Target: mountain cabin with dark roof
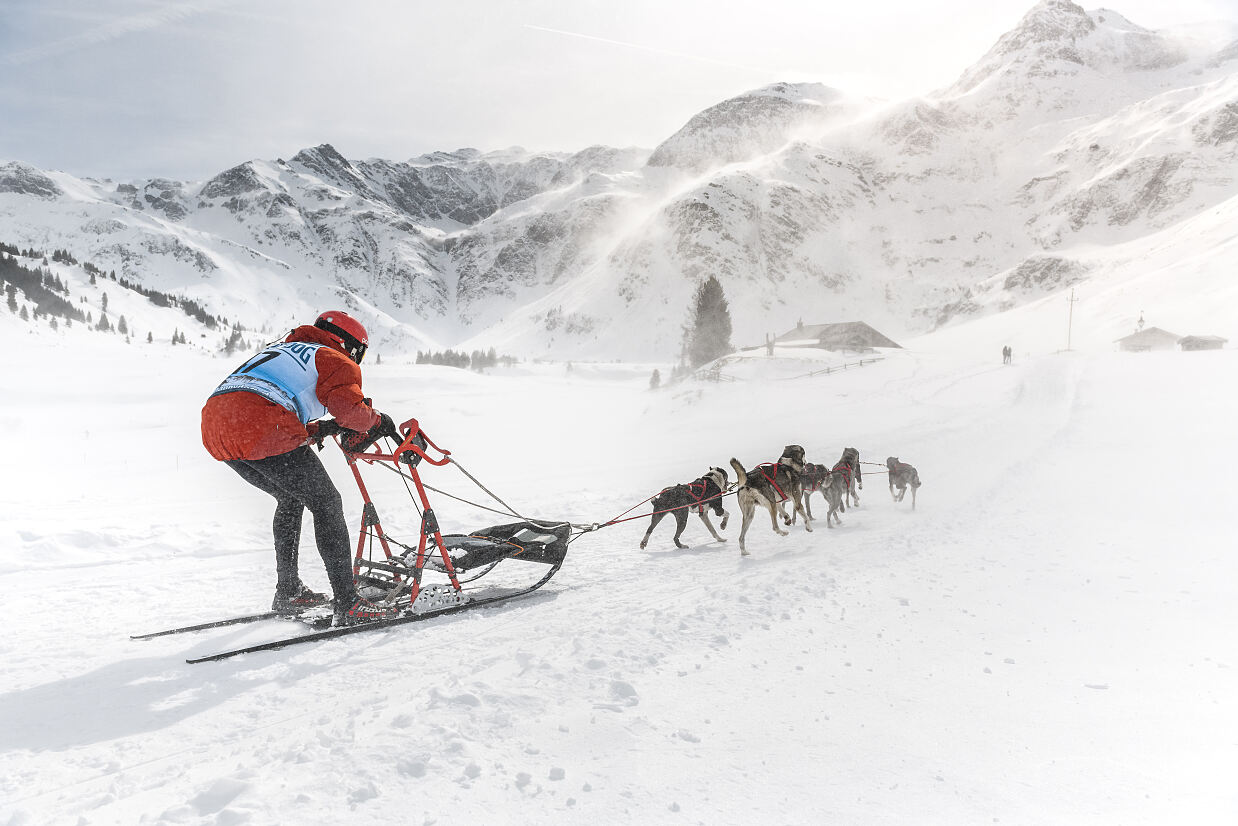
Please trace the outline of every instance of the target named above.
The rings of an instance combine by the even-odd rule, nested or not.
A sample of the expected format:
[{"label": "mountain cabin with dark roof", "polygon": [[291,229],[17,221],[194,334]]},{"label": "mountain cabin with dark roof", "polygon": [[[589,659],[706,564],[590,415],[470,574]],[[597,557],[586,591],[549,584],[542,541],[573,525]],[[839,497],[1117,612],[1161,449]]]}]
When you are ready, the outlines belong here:
[{"label": "mountain cabin with dark roof", "polygon": [[864,322],[850,322],[810,325],[804,325],[801,320],[794,329],[777,337],[773,342],[777,345],[787,347],[808,347],[836,351],[867,352],[877,348],[900,348],[902,347]]},{"label": "mountain cabin with dark roof", "polygon": [[1157,327],[1150,327],[1116,340],[1120,350],[1127,352],[1141,352],[1173,350],[1181,337],[1173,333]]},{"label": "mountain cabin with dark roof", "polygon": [[1228,340],[1218,336],[1186,336],[1179,340],[1179,345],[1183,351],[1217,350],[1222,349]]}]

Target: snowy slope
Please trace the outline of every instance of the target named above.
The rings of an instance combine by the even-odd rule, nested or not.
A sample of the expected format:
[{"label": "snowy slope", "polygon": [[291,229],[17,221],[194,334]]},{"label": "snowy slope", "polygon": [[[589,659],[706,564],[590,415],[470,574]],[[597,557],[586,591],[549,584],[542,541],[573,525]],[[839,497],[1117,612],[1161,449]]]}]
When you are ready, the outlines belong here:
[{"label": "snowy slope", "polygon": [[[14,162],[0,165],[0,242],[68,251],[137,283],[207,307],[210,323],[62,260],[45,265],[83,312],[126,320],[127,337],[0,310],[0,430],[0,582],[8,608],[0,664],[0,824],[580,824],[1234,823],[1238,817],[1234,562],[1229,498],[1238,389],[1233,351],[1127,355],[1113,349],[1139,318],[1177,333],[1238,337],[1237,51],[1214,32],[1150,32],[1112,12],[1045,0],[949,89],[872,110],[816,85],[778,84],[719,103],[650,153],[595,146],[579,153],[443,152],[405,161],[351,160],[325,144],[279,160],[245,162],[205,182],[87,180]],[[400,629],[193,667],[184,658],[287,633],[279,624],[136,642],[128,634],[266,608],[273,586],[269,502],[200,449],[197,416],[207,394],[242,355],[225,350],[234,330],[250,348],[337,302],[363,316],[377,340],[364,379],[380,410],[418,419],[471,472],[527,515],[597,523],[735,456],[750,467],[799,442],[811,461],[832,463],[850,445],[871,463],[896,454],[923,476],[917,511],[891,501],[878,466],[866,465],[862,503],[839,526],[775,536],[759,513],[740,558],[734,498],[726,544],[713,544],[695,517],[676,551],[666,521],[642,553],[643,518],[583,536],[552,584],[526,600]],[[782,349],[726,358],[720,383],[691,380],[648,391],[651,370],[668,374],[695,279],[713,273],[725,283],[740,344],[807,322],[862,318],[906,345],[858,368],[852,355]],[[410,363],[412,350],[458,344],[575,360],[522,362],[484,374]],[[366,476],[389,531],[407,538],[419,527],[398,479]],[[501,518],[432,494],[445,530],[475,530]],[[355,529],[360,502],[341,456],[322,452]],[[458,473],[426,468],[426,482],[467,498],[485,499]],[[306,524],[302,577],[326,588]]]},{"label": "snowy slope", "polygon": [[[862,503],[836,528],[776,536],[758,519],[739,558],[735,504],[726,545],[706,544],[702,526],[689,524],[689,551],[674,551],[666,525],[640,553],[643,519],[604,529],[575,543],[563,571],[543,592],[522,602],[383,633],[193,667],[183,658],[286,631],[260,627],[133,643],[126,634],[266,607],[272,587],[268,502],[199,449],[196,413],[223,366],[195,348],[144,348],[79,328],[34,335],[9,312],[0,312],[0,347],[39,356],[14,360],[2,374],[4,446],[0,489],[0,580],[8,597],[0,709],[0,822],[19,824],[400,822],[449,824],[564,823],[1225,823],[1238,815],[1230,774],[1235,761],[1234,564],[1227,490],[1238,392],[1233,352],[1125,356],[1102,349],[1055,355],[1031,306],[917,339],[876,365],[803,379],[803,364],[749,364],[742,382],[646,389],[650,365],[525,365],[483,377],[449,368],[369,365],[365,384],[383,409],[414,416],[473,473],[524,513],[601,522],[665,486],[737,457],[748,465],[773,459],[788,441],[827,463],[852,444],[868,462],[894,454],[919,466],[924,483],[916,512],[891,502],[876,468],[866,467]],[[416,530],[400,483],[369,474],[386,523],[398,535]],[[494,517],[442,499],[438,514],[449,531],[490,525]],[[358,500],[339,454],[323,452],[355,526]],[[1015,364],[1002,368],[990,340],[997,319],[1016,346]],[[426,469],[427,482],[470,497],[476,493],[459,474]],[[307,527],[302,576],[324,586]]]},{"label": "snowy slope", "polygon": [[[281,326],[331,303],[359,312],[389,353],[450,345],[565,358],[670,358],[677,354],[689,297],[702,275],[718,276],[732,305],[736,343],[755,343],[796,323],[862,318],[898,340],[966,314],[1007,272],[1023,273],[990,304],[1012,307],[1053,294],[1073,280],[1083,289],[1095,268],[1113,269],[1124,245],[1199,220],[1238,194],[1233,172],[1238,162],[1238,63],[1231,29],[1151,31],[1108,9],[1087,11],[1066,0],[1042,0],[951,86],[910,100],[876,104],[815,84],[776,83],[735,96],[698,114],[651,152],[594,147],[575,154],[460,150],[401,161],[349,159],[328,145],[305,149],[286,160],[252,160],[198,184],[161,180],[126,183],[77,179],[15,162],[0,165],[0,240],[24,246],[59,247],[156,288],[185,290],[215,313],[257,328],[275,316]],[[1226,301],[1233,254],[1216,250],[1209,301]],[[1195,257],[1199,245],[1178,231],[1180,258]]]}]

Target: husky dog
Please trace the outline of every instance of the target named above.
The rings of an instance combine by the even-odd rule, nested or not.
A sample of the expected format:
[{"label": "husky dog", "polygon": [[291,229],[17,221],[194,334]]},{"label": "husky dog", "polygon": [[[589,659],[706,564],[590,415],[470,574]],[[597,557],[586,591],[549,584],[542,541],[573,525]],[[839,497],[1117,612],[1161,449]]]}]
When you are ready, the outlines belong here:
[{"label": "husky dog", "polygon": [[[814,518],[811,509],[811,497],[812,493],[820,491],[825,498],[825,489],[831,479],[831,471],[827,466],[806,462],[800,480],[803,493],[802,499],[807,517],[810,520]],[[797,515],[792,513],[792,523],[794,523]]]},{"label": "husky dog", "polygon": [[708,509],[712,509],[721,519],[720,528],[725,531],[730,515],[722,506],[722,495],[728,487],[728,476],[723,469],[711,467],[705,475],[690,483],[676,485],[665,489],[652,500],[653,514],[650,524],[640,544],[640,549],[645,549],[654,529],[667,514],[672,512],[677,523],[673,540],[678,549],[688,547],[680,542],[680,538],[687,524],[690,510],[695,507],[705,525],[715,540],[722,543],[727,540],[716,532],[708,517]]},{"label": "husky dog", "polygon": [[859,502],[857,487],[862,491],[862,475],[859,450],[853,447],[845,448],[839,461],[832,469],[832,473],[837,474],[842,473],[846,483],[844,487],[845,493],[843,501],[842,511],[845,512],[847,504],[853,500],[853,506],[858,506]]},{"label": "husky dog", "polygon": [[844,498],[846,494],[847,479],[846,475],[840,472],[828,471],[828,478],[820,489],[823,497],[828,505],[828,509],[826,518],[827,528],[831,528],[836,524],[841,525],[841,520],[838,514],[844,509]]},{"label": "husky dog", "polygon": [[811,522],[803,507],[802,500],[801,475],[804,468],[804,447],[797,445],[787,445],[776,464],[769,466],[757,466],[750,474],[737,459],[732,458],[730,464],[736,472],[739,489],[737,498],[742,517],[742,524],[739,540],[742,555],[748,555],[744,542],[746,534],[754,515],[755,507],[759,504],[766,508],[770,514],[773,530],[780,535],[788,534],[778,526],[778,516],[781,515],[786,525],[791,525],[791,519],[786,514],[782,504],[788,499],[792,501],[794,512],[804,516],[806,530],[812,531]]},{"label": "husky dog", "polygon": [[[906,494],[907,487],[910,486],[912,494],[912,509],[915,510],[916,492],[921,484],[917,469],[913,466],[899,461],[898,457],[889,457],[886,461],[890,492],[895,502],[901,502]],[[898,487],[898,494],[895,493],[894,487]]]}]

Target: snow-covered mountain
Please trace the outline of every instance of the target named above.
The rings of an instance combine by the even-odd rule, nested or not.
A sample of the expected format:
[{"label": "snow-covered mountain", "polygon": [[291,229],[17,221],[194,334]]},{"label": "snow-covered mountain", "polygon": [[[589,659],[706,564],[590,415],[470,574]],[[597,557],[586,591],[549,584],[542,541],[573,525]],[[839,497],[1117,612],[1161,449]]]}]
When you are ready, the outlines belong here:
[{"label": "snow-covered mountain", "polygon": [[[147,286],[186,295],[213,312],[255,327],[291,323],[330,303],[360,312],[388,352],[444,345],[571,357],[669,357],[677,351],[690,295],[702,276],[717,275],[730,301],[737,343],[753,343],[796,322],[863,318],[896,338],[974,315],[1010,309],[1075,285],[1085,301],[1101,299],[1088,280],[1104,277],[1106,302],[1121,294],[1134,315],[1142,287],[1174,275],[1175,256],[1220,279],[1238,264],[1238,254],[1219,217],[1238,210],[1238,40],[1143,29],[1112,10],[1085,11],[1067,0],[1043,0],[950,87],[916,99],[877,105],[816,84],[777,83],[703,110],[651,152],[594,147],[575,154],[460,150],[401,161],[353,161],[326,144],[277,161],[248,161],[203,182],[89,180],[13,162],[0,165],[0,242],[62,249]],[[1234,298],[1221,287],[1198,303],[1216,333],[1234,335]],[[1157,266],[1131,251],[1157,248]]]}]

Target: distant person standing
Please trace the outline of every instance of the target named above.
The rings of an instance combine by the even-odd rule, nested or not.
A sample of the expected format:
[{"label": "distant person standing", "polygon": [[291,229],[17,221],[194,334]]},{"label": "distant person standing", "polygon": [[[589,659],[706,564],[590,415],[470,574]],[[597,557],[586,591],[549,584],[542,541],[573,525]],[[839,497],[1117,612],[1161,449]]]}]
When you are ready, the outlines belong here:
[{"label": "distant person standing", "polygon": [[1011,363],[1012,353],[1011,347],[1007,345],[1003,347],[1002,352],[1003,360],[1003,364],[1007,364]]}]

